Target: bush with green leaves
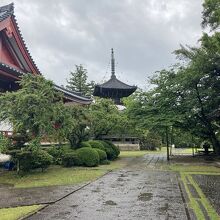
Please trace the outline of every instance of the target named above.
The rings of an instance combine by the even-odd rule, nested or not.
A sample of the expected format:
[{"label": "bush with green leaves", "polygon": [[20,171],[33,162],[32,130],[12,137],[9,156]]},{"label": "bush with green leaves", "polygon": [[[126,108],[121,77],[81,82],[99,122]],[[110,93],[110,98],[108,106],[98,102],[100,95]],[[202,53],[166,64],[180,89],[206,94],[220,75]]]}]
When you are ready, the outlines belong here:
[{"label": "bush with green leaves", "polygon": [[62,156],[64,153],[64,149],[61,147],[54,146],[52,147],[47,149],[46,151],[52,156],[53,156],[53,164],[60,165],[62,164]]},{"label": "bush with green leaves", "polygon": [[99,154],[100,162],[106,160],[107,160],[107,156],[106,152],[97,148],[94,148],[98,153]]},{"label": "bush with green leaves", "polygon": [[105,141],[114,151],[116,155],[116,159],[119,155],[120,153],[120,151],[119,147],[115,145],[111,142],[109,141]]},{"label": "bush with green leaves", "polygon": [[18,160],[19,167],[19,171],[23,171],[25,172],[35,169],[41,168],[42,170],[43,171],[51,165],[53,161],[53,157],[45,151],[43,150],[38,150],[36,151],[20,151],[20,152],[16,154],[16,160]]},{"label": "bush with green leaves", "polygon": [[11,143],[10,139],[6,137],[2,134],[0,134],[0,153],[5,153],[11,145]]},{"label": "bush with green leaves", "polygon": [[82,147],[84,148],[77,149],[76,152],[79,158],[82,162],[82,165],[89,167],[91,167],[98,166],[98,165],[100,161],[99,155],[97,151],[95,149],[87,147]]},{"label": "bush with green leaves", "polygon": [[85,147],[91,147],[90,143],[88,141],[84,141],[80,143],[80,148]]},{"label": "bush with green leaves", "polygon": [[109,144],[104,141],[98,141],[101,142],[104,147],[105,151],[107,155],[107,159],[109,160],[113,160],[117,158],[116,153],[115,152]]},{"label": "bush with green leaves", "polygon": [[62,163],[64,167],[67,167],[78,166],[82,165],[82,162],[75,151],[68,151],[70,152],[65,152],[62,156]]},{"label": "bush with green leaves", "polygon": [[90,140],[86,143],[89,143],[92,148],[95,148],[105,151],[105,147],[103,146],[102,142],[101,142],[98,140]]}]

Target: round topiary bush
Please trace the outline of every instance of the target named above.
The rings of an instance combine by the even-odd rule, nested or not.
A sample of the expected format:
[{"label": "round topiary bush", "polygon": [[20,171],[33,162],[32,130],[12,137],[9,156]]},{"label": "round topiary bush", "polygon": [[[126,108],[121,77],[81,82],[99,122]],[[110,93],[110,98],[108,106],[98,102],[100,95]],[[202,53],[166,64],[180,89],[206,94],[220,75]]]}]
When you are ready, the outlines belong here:
[{"label": "round topiary bush", "polygon": [[105,151],[105,147],[103,145],[101,141],[95,140],[92,140],[88,141],[88,142],[92,148],[95,148],[100,149],[104,151]]},{"label": "round topiary bush", "polygon": [[87,147],[82,147],[84,148],[77,149],[76,152],[79,158],[82,162],[82,166],[83,165],[90,167],[96,166],[98,165],[100,160],[98,152],[95,149]]},{"label": "round topiary bush", "polygon": [[82,163],[78,156],[76,152],[72,151],[73,152],[67,152],[62,155],[62,163],[64,167],[67,167],[78,166],[82,165]]},{"label": "round topiary bush", "polygon": [[98,153],[99,154],[100,162],[106,160],[107,160],[107,156],[106,152],[97,148],[94,148]]},{"label": "round topiary bush", "polygon": [[88,141],[84,141],[80,143],[80,148],[85,147],[91,147],[90,143]]},{"label": "round topiary bush", "polygon": [[120,153],[120,151],[119,147],[115,145],[111,142],[109,141],[105,141],[114,151],[116,155],[116,157],[118,157]]},{"label": "round topiary bush", "polygon": [[120,153],[120,152],[119,148],[110,142],[108,141],[100,141],[104,147],[105,149],[105,151],[107,155],[107,159],[109,160],[113,160],[117,158]]}]

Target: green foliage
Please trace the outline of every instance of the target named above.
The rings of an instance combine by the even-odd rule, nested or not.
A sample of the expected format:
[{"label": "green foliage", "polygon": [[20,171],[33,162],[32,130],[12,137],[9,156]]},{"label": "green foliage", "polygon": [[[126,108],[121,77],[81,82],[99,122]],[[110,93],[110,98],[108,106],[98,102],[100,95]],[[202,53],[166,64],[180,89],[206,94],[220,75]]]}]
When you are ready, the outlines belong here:
[{"label": "green foliage", "polygon": [[149,132],[146,136],[142,136],[142,138],[140,140],[140,149],[143,150],[149,150],[153,151],[159,149],[161,149],[162,145],[161,139],[160,135],[159,135],[154,132]]},{"label": "green foliage", "polygon": [[110,160],[115,160],[118,156],[120,153],[119,148],[110,142],[108,141],[98,141],[101,142],[104,147],[105,151],[107,155],[107,159]]},{"label": "green foliage", "polygon": [[80,147],[82,148],[83,147],[91,147],[90,143],[88,141],[84,141],[80,143]]},{"label": "green foliage", "polygon": [[118,109],[117,108],[114,104],[113,101],[106,99],[96,99],[95,103],[91,104],[89,109],[90,117],[90,122],[89,126],[90,130],[90,135],[96,139],[100,138],[102,135],[106,135],[110,133],[115,131],[115,129],[119,123],[120,121],[121,116]]},{"label": "green foliage", "polygon": [[65,152],[62,156],[62,163],[64,167],[67,167],[78,166],[82,165],[82,163],[78,156],[76,152],[72,151],[73,152]]},{"label": "green foliage", "polygon": [[83,95],[91,96],[93,92],[95,83],[92,81],[89,83],[87,83],[87,70],[80,64],[75,66],[76,68],[75,72],[71,72],[69,81],[67,81],[68,85],[66,86],[67,88],[68,89],[75,92],[79,92]]},{"label": "green foliage", "polygon": [[10,139],[6,137],[2,134],[0,134],[0,153],[5,153],[11,145],[11,143]]},{"label": "green foliage", "polygon": [[103,161],[107,160],[107,155],[105,151],[97,148],[93,148],[98,152],[100,160],[100,164],[102,160]]},{"label": "green foliage", "polygon": [[67,137],[70,143],[72,149],[76,149],[80,147],[80,143],[88,138],[89,134],[89,132],[87,128],[89,124],[89,118],[88,109],[83,106],[78,105],[74,105],[72,106],[68,106],[67,108],[70,116],[71,116],[69,120],[71,121],[75,121],[75,122],[71,128],[69,129]]},{"label": "green foliage", "polygon": [[[209,118],[213,111],[219,109],[220,96],[216,95],[220,93],[219,80],[220,68],[219,64],[220,58],[220,33],[215,31],[212,35],[204,34],[200,41],[201,45],[198,47],[180,46],[182,47],[174,52],[182,63],[175,64],[171,69],[158,71],[155,76],[150,79],[153,88],[148,92],[142,93],[141,97],[137,97],[128,107],[127,111],[128,117],[136,122],[136,128],[146,129],[152,131],[156,131],[160,134],[162,139],[166,139],[167,144],[176,142],[174,138],[177,137],[176,133],[180,131],[188,134],[187,140],[191,145],[196,144],[197,140],[210,140],[216,153],[220,155],[220,142],[217,135],[219,132],[219,122],[215,119]],[[206,0],[204,4],[203,19],[204,25],[209,25],[214,30],[218,30],[220,18],[219,13],[220,4],[219,0]],[[177,141],[178,144],[184,140],[182,133],[182,139]]]},{"label": "green foliage", "polygon": [[100,161],[99,155],[97,151],[96,150],[92,148],[85,147],[83,148],[77,149],[76,152],[79,158],[82,162],[83,165],[86,166],[90,167],[97,166],[98,166],[98,165]]},{"label": "green foliage", "polygon": [[19,171],[22,171],[27,172],[33,169],[41,168],[43,172],[53,161],[53,157],[43,150],[38,150],[33,152],[29,151],[20,151],[20,152],[16,154],[16,158],[15,159],[19,161]]},{"label": "green foliage", "polygon": [[203,4],[203,19],[202,23],[203,27],[210,26],[212,30],[214,30],[218,28],[220,24],[220,1],[218,0],[205,0]]},{"label": "green foliage", "polygon": [[46,80],[41,76],[34,76],[30,74],[25,74],[19,82],[21,89],[15,92],[6,92],[0,96],[0,119],[8,121],[12,124],[16,132],[29,131],[29,135],[33,137],[37,137],[43,134],[48,134],[54,132],[53,125],[53,121],[50,119],[54,117],[54,110],[55,106],[63,105],[58,101],[62,99],[61,98],[60,94],[55,91],[53,83],[50,81]]},{"label": "green foliage", "polygon": [[92,148],[95,148],[105,151],[105,149],[102,143],[103,142],[101,142],[97,140],[92,140],[88,141],[88,142]]},{"label": "green foliage", "polygon": [[60,165],[61,165],[62,161],[62,157],[65,152],[65,150],[61,147],[53,146],[53,147],[46,150],[53,158],[53,164]]},{"label": "green foliage", "polygon": [[105,141],[109,146],[110,147],[114,150],[116,157],[117,159],[118,155],[119,157],[120,151],[119,147],[113,144],[113,143],[109,141]]}]

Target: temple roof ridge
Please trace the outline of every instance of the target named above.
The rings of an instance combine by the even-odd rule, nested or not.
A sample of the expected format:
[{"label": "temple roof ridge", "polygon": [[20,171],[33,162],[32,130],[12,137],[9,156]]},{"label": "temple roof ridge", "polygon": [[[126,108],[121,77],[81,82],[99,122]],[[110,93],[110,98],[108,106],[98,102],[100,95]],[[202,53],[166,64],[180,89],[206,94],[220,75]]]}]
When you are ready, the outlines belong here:
[{"label": "temple roof ridge", "polygon": [[29,59],[35,68],[37,73],[37,74],[41,74],[41,73],[35,62],[32,57],[28,49],[21,32],[17,22],[16,18],[14,14],[14,4],[12,1],[12,3],[0,7],[0,22],[1,22],[11,17],[12,20],[14,24],[15,28],[18,33],[21,43],[22,43],[25,50],[29,57]]},{"label": "temple roof ridge", "polygon": [[14,3],[10,3],[10,4],[3,6],[0,7],[0,21],[4,20],[10,16],[14,14]]}]

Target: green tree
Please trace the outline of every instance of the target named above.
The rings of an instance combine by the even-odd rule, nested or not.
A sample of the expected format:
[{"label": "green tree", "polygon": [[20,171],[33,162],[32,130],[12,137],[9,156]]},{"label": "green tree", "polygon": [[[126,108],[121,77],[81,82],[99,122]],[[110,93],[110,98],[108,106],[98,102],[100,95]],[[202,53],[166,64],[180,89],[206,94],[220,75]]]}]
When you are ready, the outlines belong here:
[{"label": "green tree", "polygon": [[89,133],[88,128],[90,117],[89,118],[88,108],[84,106],[78,105],[74,105],[72,106],[68,106],[66,107],[70,118],[69,120],[74,123],[68,129],[67,135],[67,139],[69,140],[71,147],[71,148],[75,149],[80,147],[80,143],[85,140],[89,138]]},{"label": "green tree", "polygon": [[112,101],[108,99],[99,99],[99,98],[95,100],[95,103],[91,104],[90,109],[89,107],[90,121],[89,127],[90,129],[90,135],[96,139],[100,138],[100,136],[105,135],[107,135],[115,130],[117,126],[120,121],[121,116],[119,111]]},{"label": "green tree", "polygon": [[[66,115],[65,109],[62,100],[62,95],[55,91],[53,83],[45,79],[41,76],[34,76],[30,74],[25,74],[19,82],[20,88],[18,91],[12,92],[7,92],[0,95],[0,120],[7,121],[13,125],[14,132],[12,145],[9,145],[6,151],[11,154],[17,165],[17,171],[24,170],[28,171],[29,169],[41,167],[42,169],[47,167],[51,162],[51,157],[45,152],[40,149],[40,142],[42,137],[51,135],[60,141],[65,138],[67,129],[70,123]],[[24,144],[28,141],[29,143],[26,147]]]},{"label": "green tree", "polygon": [[62,97],[59,93],[54,90],[54,86],[52,82],[43,78],[45,77],[39,76],[34,76],[30,74],[27,74],[18,82],[21,88],[18,91],[2,93],[0,97],[0,117],[2,121],[6,120],[10,122],[13,126],[14,132],[28,132],[30,136],[35,137],[39,137],[44,134],[51,134],[54,130],[54,121],[57,116],[55,113],[55,109],[62,107]]},{"label": "green tree", "polygon": [[95,85],[94,81],[92,81],[89,83],[87,83],[88,76],[87,75],[87,69],[86,69],[80,64],[81,65],[76,65],[76,67],[75,71],[70,73],[70,79],[68,80],[67,81],[68,84],[67,84],[66,88],[70,90],[70,91],[79,92],[83,95],[90,96],[92,95],[94,89],[94,85]]},{"label": "green tree", "polygon": [[203,4],[203,11],[202,16],[203,18],[202,25],[204,27],[208,26],[212,29],[210,30],[215,30],[219,27],[220,23],[220,1],[218,0],[205,0],[205,2]]}]

